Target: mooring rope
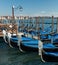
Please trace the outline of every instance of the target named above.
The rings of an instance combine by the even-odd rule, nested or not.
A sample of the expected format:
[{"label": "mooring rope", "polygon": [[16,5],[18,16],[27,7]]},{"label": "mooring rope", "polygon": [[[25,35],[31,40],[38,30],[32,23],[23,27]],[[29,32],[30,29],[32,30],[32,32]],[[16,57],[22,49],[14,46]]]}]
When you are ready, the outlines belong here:
[{"label": "mooring rope", "polygon": [[5,30],[1,31],[3,32],[3,38],[6,43],[7,43],[6,38],[7,33],[6,32]]},{"label": "mooring rope", "polygon": [[20,45],[21,41],[21,36],[25,34],[21,33],[19,33],[18,36],[18,43],[19,49],[21,52],[25,52],[21,49]]},{"label": "mooring rope", "polygon": [[13,48],[13,47],[10,42],[11,34],[12,33],[8,33],[8,42],[10,47]]},{"label": "mooring rope", "polygon": [[44,62],[45,62],[42,56],[43,46],[43,41],[42,43],[39,39],[38,47],[39,51],[39,55],[41,56],[41,60]]}]

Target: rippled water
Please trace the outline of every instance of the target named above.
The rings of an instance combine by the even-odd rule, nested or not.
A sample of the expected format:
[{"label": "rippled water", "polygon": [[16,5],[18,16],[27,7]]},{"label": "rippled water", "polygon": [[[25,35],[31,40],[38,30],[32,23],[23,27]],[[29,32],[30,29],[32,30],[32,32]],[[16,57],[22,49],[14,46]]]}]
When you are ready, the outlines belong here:
[{"label": "rippled water", "polygon": [[32,52],[26,53],[28,52],[23,53],[18,50],[19,49],[11,48],[7,45],[9,44],[7,44],[3,41],[4,40],[0,38],[0,65],[58,65],[58,63],[54,63],[48,62],[43,63],[38,55],[38,53]]}]

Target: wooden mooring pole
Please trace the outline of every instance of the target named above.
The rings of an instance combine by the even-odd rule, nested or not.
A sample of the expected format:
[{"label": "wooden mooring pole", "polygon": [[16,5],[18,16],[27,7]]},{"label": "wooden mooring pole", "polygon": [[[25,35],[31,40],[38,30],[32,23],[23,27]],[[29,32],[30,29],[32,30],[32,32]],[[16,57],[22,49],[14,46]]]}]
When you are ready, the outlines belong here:
[{"label": "wooden mooring pole", "polygon": [[54,32],[54,16],[52,16],[52,30],[50,31]]},{"label": "wooden mooring pole", "polygon": [[39,21],[40,23],[40,17],[36,17],[36,29],[39,30],[39,25],[40,27]]},{"label": "wooden mooring pole", "polygon": [[44,31],[44,17],[42,17],[42,31]]},{"label": "wooden mooring pole", "polygon": [[57,28],[56,26],[57,30],[57,34],[58,32],[58,16],[57,19]]}]

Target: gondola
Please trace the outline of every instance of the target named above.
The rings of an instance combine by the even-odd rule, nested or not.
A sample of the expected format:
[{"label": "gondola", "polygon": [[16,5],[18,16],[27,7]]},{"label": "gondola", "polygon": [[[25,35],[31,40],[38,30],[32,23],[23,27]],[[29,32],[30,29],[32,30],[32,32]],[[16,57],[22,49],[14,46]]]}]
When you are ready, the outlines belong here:
[{"label": "gondola", "polygon": [[7,43],[10,47],[14,48],[13,47],[11,44],[10,39],[13,38],[17,37],[16,34],[12,34],[8,32],[7,33],[4,29],[3,31],[3,38],[6,44]]},{"label": "gondola", "polygon": [[47,42],[45,41],[50,42],[51,40],[51,36],[50,32],[42,31],[40,33],[40,37],[42,42]]},{"label": "gondola", "polygon": [[21,38],[18,38],[18,36],[13,36],[10,38],[10,42],[11,46],[16,47],[20,46],[20,48],[24,51],[38,51],[38,48],[39,40],[37,40],[33,38],[27,37],[23,35],[22,34]]},{"label": "gondola", "polygon": [[34,39],[26,37],[23,35],[22,34],[21,38],[17,38],[19,37],[17,36],[14,37],[14,36],[10,38],[10,44],[14,47],[16,47],[20,45],[21,41],[27,41],[28,40],[29,41]]},{"label": "gondola", "polygon": [[[21,41],[20,46],[22,50],[30,52],[29,51],[35,51],[38,52],[39,47],[41,45],[41,43],[44,43],[41,40],[34,39],[34,40],[29,40],[29,41],[27,40],[27,41],[25,41],[23,40],[23,41]],[[40,41],[40,42],[39,41]],[[46,43],[46,42],[45,43]],[[40,44],[40,45],[39,45]],[[39,45],[39,46],[38,46]]]},{"label": "gondola", "polygon": [[[3,31],[4,36],[3,37],[5,42],[9,44],[11,48],[12,47],[18,48],[17,47],[19,46],[20,42],[18,41],[24,41],[27,40],[25,41],[29,40],[27,41],[31,40],[35,40],[29,37],[24,36],[24,34],[23,33],[19,33],[19,35],[9,33],[4,30]],[[21,38],[18,37],[21,36]]]},{"label": "gondola", "polygon": [[[39,41],[45,40],[47,38],[42,38],[42,40],[35,39],[33,40],[34,39],[27,41],[29,40],[25,40],[21,41],[20,46],[22,50],[30,52],[28,51],[37,51],[38,53],[38,44],[40,44]],[[34,34],[32,33],[37,34],[36,32],[31,30],[32,31],[29,31],[30,34]],[[43,35],[47,34],[46,32],[43,32]],[[49,39],[50,42],[51,37],[50,39],[48,38],[47,39]],[[44,34],[44,33],[45,33],[46,34]],[[45,35],[45,37],[46,37],[46,36]]]},{"label": "gondola", "polygon": [[[27,37],[23,35],[22,34],[20,39],[16,34],[9,34],[11,33],[7,34],[5,38],[7,42],[10,46],[10,47],[15,48],[19,48],[20,45],[20,48],[24,51],[38,51],[38,48],[39,40],[34,39],[29,37]],[[10,36],[10,37],[9,38],[9,36]]]},{"label": "gondola", "polygon": [[[29,35],[30,33],[33,37],[34,35],[37,36],[39,35],[42,42],[51,42],[51,35],[52,33],[48,31],[47,32],[45,31],[35,31],[31,30],[30,32],[29,30]],[[54,32],[53,33],[54,35]]]},{"label": "gondola", "polygon": [[35,40],[29,40],[21,41],[20,46],[23,51],[32,52],[30,51],[37,52],[38,52],[38,45],[39,41],[34,39]]},{"label": "gondola", "polygon": [[47,62],[58,62],[58,34],[55,34],[55,36],[54,34],[52,38],[55,38],[51,40],[53,40],[53,42],[49,43],[45,44],[47,43],[43,44],[42,54],[41,55],[41,59],[42,59]]}]

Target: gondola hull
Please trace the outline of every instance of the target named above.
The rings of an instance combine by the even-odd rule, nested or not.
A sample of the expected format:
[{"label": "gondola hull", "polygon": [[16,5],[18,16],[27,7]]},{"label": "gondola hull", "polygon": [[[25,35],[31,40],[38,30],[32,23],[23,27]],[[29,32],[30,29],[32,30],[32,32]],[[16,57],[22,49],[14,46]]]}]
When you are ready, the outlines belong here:
[{"label": "gondola hull", "polygon": [[44,61],[51,62],[58,62],[58,34],[54,34],[52,37],[52,43],[44,44],[43,45],[42,54],[42,58]]},{"label": "gondola hull", "polygon": [[42,59],[47,62],[58,62],[58,53],[57,55],[58,52],[54,52],[55,55],[54,55],[50,53],[50,55],[47,51],[47,55],[43,50],[42,53]]},{"label": "gondola hull", "polygon": [[6,35],[4,40],[6,44],[7,43],[8,45],[8,37]]},{"label": "gondola hull", "polygon": [[18,45],[17,44],[19,43],[15,42],[16,41],[11,39],[13,38],[16,38],[16,36],[11,36],[11,38],[10,38],[7,36],[5,36],[5,41],[7,44],[12,46],[12,48],[18,48]]},{"label": "gondola hull", "polygon": [[42,39],[40,40],[44,43],[48,43],[46,42],[50,43],[51,41],[51,39]]},{"label": "gondola hull", "polygon": [[13,48],[19,48],[18,43],[12,40],[10,40],[10,43]]},{"label": "gondola hull", "polygon": [[25,51],[32,52],[30,51],[37,52],[38,52],[38,45],[39,41],[37,40],[28,40],[30,41],[26,40],[28,41],[22,41],[20,44],[21,49]]},{"label": "gondola hull", "polygon": [[15,37],[11,37],[10,40],[10,44],[14,47],[16,48],[19,47],[21,41],[27,41],[28,40],[29,41],[33,39],[23,36],[21,37],[20,42],[18,41],[19,39],[17,36]]},{"label": "gondola hull", "polygon": [[38,47],[34,48],[36,47],[28,46],[27,44],[27,46],[21,43],[20,42],[20,46],[23,51],[32,52],[38,52]]},{"label": "gondola hull", "polygon": [[57,47],[50,43],[51,44],[47,44],[43,47],[42,52],[42,59],[47,62],[58,62],[58,47]]}]

